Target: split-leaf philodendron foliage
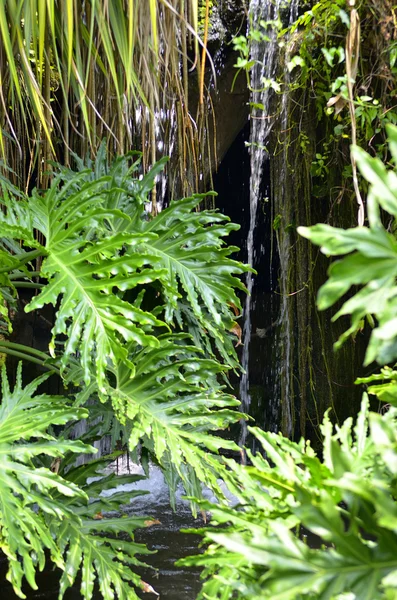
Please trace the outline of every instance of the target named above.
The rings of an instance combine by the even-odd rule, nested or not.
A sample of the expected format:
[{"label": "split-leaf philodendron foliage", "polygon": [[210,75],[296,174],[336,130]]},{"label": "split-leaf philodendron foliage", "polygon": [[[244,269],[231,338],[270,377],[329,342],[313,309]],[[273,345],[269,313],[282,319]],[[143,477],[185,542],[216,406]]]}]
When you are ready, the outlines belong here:
[{"label": "split-leaf philodendron foliage", "polygon": [[[37,387],[49,377],[45,374],[23,388],[22,372],[20,363],[14,390],[10,390],[4,365],[2,375],[2,402],[0,408],[0,548],[5,554],[9,563],[7,578],[12,584],[17,595],[22,598],[26,597],[22,590],[23,578],[33,589],[37,589],[35,578],[36,570],[43,570],[48,556],[63,572],[60,582],[60,599],[77,578],[81,576],[81,596],[90,599],[96,579],[104,598],[114,598],[114,589],[120,599],[138,598],[129,582],[140,588],[145,586],[129,567],[141,564],[136,555],[149,553],[145,547],[133,541],[133,530],[146,526],[145,520],[131,517],[120,519],[95,517],[103,512],[119,509],[119,505],[128,499],[117,494],[108,499],[99,496],[99,491],[120,483],[129,483],[135,480],[134,476],[119,478],[114,474],[99,482],[88,483],[87,479],[97,476],[113,457],[78,467],[73,466],[73,455],[92,452],[96,449],[80,441],[67,440],[63,435],[54,436],[53,427],[88,417],[88,411],[66,397],[37,394]],[[51,471],[51,458],[61,460],[59,473]],[[116,538],[119,530],[131,535],[130,540]]]},{"label": "split-leaf philodendron foliage", "polygon": [[[367,390],[389,404],[384,414],[369,412],[368,395],[364,394],[361,410],[356,420],[348,418],[343,425],[334,427],[328,413],[322,425],[323,443],[322,456],[317,455],[308,441],[293,442],[280,435],[249,428],[263,448],[263,455],[249,453],[250,466],[243,466],[227,459],[226,483],[235,496],[235,505],[211,507],[203,502],[203,508],[211,508],[214,526],[202,532],[208,546],[202,555],[185,559],[184,564],[203,565],[205,582],[199,599],[206,600],[394,600],[397,596],[397,370],[386,365],[379,374],[358,381],[372,385]],[[331,264],[328,280],[319,292],[318,303],[321,310],[330,307],[355,285],[353,292],[335,316],[352,315],[352,325],[337,344],[365,325],[365,319],[373,326],[365,362],[392,363],[397,359],[397,244],[395,234],[395,218],[397,214],[397,175],[379,160],[356,148],[354,152],[361,173],[369,183],[367,205],[369,226],[344,230],[322,225],[300,229],[300,233],[322,247],[322,251],[329,255],[349,255]],[[388,129],[390,153],[395,165],[397,158],[397,127]]]},{"label": "split-leaf philodendron foliage", "polygon": [[[136,519],[94,519],[94,513],[118,508],[127,498],[114,496],[111,504],[98,496],[98,485],[86,484],[87,477],[98,474],[89,467],[74,468],[70,453],[92,452],[92,447],[66,438],[70,427],[58,427],[85,418],[90,419],[96,436],[112,433],[114,442],[122,429],[132,452],[148,452],[165,471],[169,481],[182,480],[188,495],[199,496],[201,482],[221,494],[218,479],[225,468],[218,455],[220,449],[237,450],[234,443],[216,434],[241,418],[237,400],[227,392],[227,370],[238,368],[232,332],[240,302],[236,291],[245,289],[239,278],[249,268],[229,258],[235,248],[226,246],[224,239],[236,226],[216,211],[199,211],[200,195],[174,202],[156,217],[147,212],[148,195],[164,160],[143,177],[139,177],[139,159],[131,154],[107,164],[103,145],[95,163],[78,163],[78,172],[60,168],[48,191],[35,190],[28,197],[1,178],[0,245],[1,258],[0,281],[1,356],[12,355],[38,363],[59,374],[65,383],[65,397],[33,395],[41,379],[23,388],[20,371],[14,393],[10,393],[4,373],[0,420],[1,468],[0,479],[0,547],[9,559],[9,578],[17,595],[23,598],[22,579],[35,588],[34,575],[49,557],[63,572],[60,584],[60,599],[80,572],[82,597],[92,597],[95,577],[104,600],[136,597],[131,585],[142,587],[139,577],[131,570],[144,550],[133,542],[117,539],[118,531],[130,532],[143,523]],[[51,304],[56,310],[48,354],[9,340],[20,290],[30,295],[24,311],[33,312]],[[47,457],[60,459],[60,471],[52,473]]]}]

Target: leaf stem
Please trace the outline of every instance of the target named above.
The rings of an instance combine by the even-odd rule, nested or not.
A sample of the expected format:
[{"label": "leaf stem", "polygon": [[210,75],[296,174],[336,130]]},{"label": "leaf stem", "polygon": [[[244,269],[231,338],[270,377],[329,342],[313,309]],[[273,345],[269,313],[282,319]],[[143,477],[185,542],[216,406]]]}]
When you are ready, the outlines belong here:
[{"label": "leaf stem", "polygon": [[[5,346],[3,341],[1,341],[0,346],[0,353],[4,353],[8,355],[14,356],[21,359],[26,360],[44,367],[55,372],[55,373],[60,374],[60,370],[56,366],[51,364],[47,364],[44,360],[41,359],[36,356],[29,355],[26,351],[27,347],[20,346],[25,349],[25,353],[8,347],[7,341]],[[45,358],[48,359],[49,357],[44,354]],[[17,347],[21,345],[16,344]]]},{"label": "leaf stem", "polygon": [[[41,249],[37,249],[29,252],[26,252],[19,260],[19,264],[22,265],[40,256],[46,255],[45,254],[45,250],[46,249],[42,248]],[[10,268],[8,265],[7,267],[0,268],[0,273],[6,273],[12,270],[12,271],[19,267],[14,267]]]},{"label": "leaf stem", "polygon": [[39,289],[45,286],[44,285],[44,284],[32,282],[17,281],[14,283],[14,287],[17,288],[30,288]]},{"label": "leaf stem", "polygon": [[30,271],[28,274],[24,275],[20,273],[14,273],[10,274],[9,279],[12,280],[16,279],[22,276],[26,277],[26,278],[30,277],[31,278],[36,277],[41,275],[41,272],[39,271]]},{"label": "leaf stem", "polygon": [[23,344],[19,344],[8,340],[0,340],[0,345],[8,348],[26,353],[27,352],[37,356],[43,360],[46,360],[50,357],[44,352],[34,348]]}]

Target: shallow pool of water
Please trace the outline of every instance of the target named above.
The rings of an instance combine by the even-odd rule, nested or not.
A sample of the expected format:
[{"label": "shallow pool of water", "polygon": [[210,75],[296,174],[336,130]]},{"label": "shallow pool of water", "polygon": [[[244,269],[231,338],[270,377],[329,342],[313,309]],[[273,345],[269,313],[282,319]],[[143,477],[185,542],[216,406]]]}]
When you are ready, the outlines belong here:
[{"label": "shallow pool of water", "polygon": [[[126,514],[142,515],[152,517],[161,523],[149,528],[137,531],[135,538],[137,542],[144,543],[152,550],[156,550],[156,554],[142,557],[143,561],[151,565],[155,569],[146,569],[140,572],[142,579],[150,584],[160,596],[160,600],[194,600],[201,588],[199,570],[177,568],[174,563],[180,558],[198,552],[199,536],[183,533],[179,530],[186,528],[203,527],[202,517],[194,519],[191,514],[188,503],[182,499],[182,492],[177,494],[177,509],[174,513],[169,504],[168,488],[159,468],[151,466],[150,478],[116,489],[132,490],[140,489],[149,491],[148,495],[135,498],[124,510]],[[37,576],[38,591],[33,591],[27,585],[24,590],[28,600],[58,600],[59,571],[50,568]],[[4,559],[0,557],[0,600],[17,600],[10,584],[5,579],[7,565]],[[65,592],[64,600],[80,600],[81,596],[78,585]],[[121,474],[127,471],[127,461],[120,461],[119,468]],[[142,594],[141,598],[149,600],[159,598],[152,594]],[[133,473],[140,473],[139,468],[133,465],[128,465]],[[103,597],[98,592],[93,596],[94,600],[99,600]]]}]

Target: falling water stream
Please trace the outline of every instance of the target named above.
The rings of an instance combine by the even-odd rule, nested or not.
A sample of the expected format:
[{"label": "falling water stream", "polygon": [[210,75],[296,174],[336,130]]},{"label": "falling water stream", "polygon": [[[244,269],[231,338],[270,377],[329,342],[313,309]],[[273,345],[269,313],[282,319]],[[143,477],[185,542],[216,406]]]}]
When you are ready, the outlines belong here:
[{"label": "falling water stream", "polygon": [[[256,63],[251,72],[251,103],[252,109],[250,135],[250,194],[249,198],[250,210],[250,222],[247,240],[247,263],[256,268],[258,243],[256,236],[258,209],[263,191],[263,180],[264,166],[268,155],[266,144],[275,120],[275,115],[271,115],[272,101],[275,91],[275,79],[277,74],[279,50],[278,41],[278,25],[281,21],[286,4],[285,0],[251,0],[249,14],[249,27],[253,30],[260,30],[266,34],[263,40],[252,43],[251,58]],[[252,333],[252,294],[256,276],[248,272],[246,284],[248,290],[244,310],[242,366],[244,370],[240,386],[240,396],[243,412],[249,413],[251,401],[250,390],[250,346]],[[288,79],[286,79],[283,93],[281,121],[286,129],[287,109],[286,99],[287,97]],[[296,19],[299,0],[291,0],[287,17],[287,23],[291,23]],[[247,423],[242,420],[239,444],[244,447],[247,436]],[[283,322],[288,316],[288,306],[286,302],[282,302],[279,320]],[[279,248],[281,270],[280,277],[286,277],[287,271],[283,262],[285,255]],[[257,329],[256,334],[261,336],[261,331]],[[279,368],[289,369],[288,365]],[[283,340],[287,345],[290,340]]]},{"label": "falling water stream", "polygon": [[[293,432],[293,414],[291,380],[292,345],[291,330],[289,326],[290,316],[290,303],[288,295],[288,270],[290,247],[290,240],[288,235],[282,235],[281,242],[278,236],[278,253],[280,264],[279,287],[281,300],[279,318],[280,332],[278,341],[281,351],[279,355],[278,366],[279,373],[276,391],[279,403],[283,398],[282,418],[283,422],[282,427],[284,434],[290,437]],[[280,116],[280,129],[281,135],[285,135],[288,127],[288,93],[291,74],[287,68],[284,75],[284,84]],[[299,0],[291,0],[289,18],[289,24],[295,21],[298,15]],[[285,206],[284,189],[278,190],[278,204],[275,208],[278,214],[282,214]],[[287,160],[286,147],[284,143],[283,148],[282,172],[278,179],[283,182],[288,175],[286,170]],[[288,43],[285,55],[285,64],[289,63]]]}]

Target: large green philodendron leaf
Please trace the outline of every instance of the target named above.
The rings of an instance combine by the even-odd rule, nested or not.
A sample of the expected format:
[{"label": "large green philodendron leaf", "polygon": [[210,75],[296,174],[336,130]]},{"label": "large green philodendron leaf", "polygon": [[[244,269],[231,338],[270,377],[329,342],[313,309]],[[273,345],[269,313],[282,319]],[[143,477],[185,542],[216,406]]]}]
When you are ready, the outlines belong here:
[{"label": "large green philodendron leaf", "polygon": [[226,363],[236,368],[236,355],[233,347],[230,343],[230,332],[235,324],[235,311],[240,312],[242,306],[235,290],[245,291],[245,286],[238,277],[252,268],[232,259],[229,256],[239,248],[225,245],[224,239],[234,230],[239,229],[238,225],[229,222],[228,217],[213,210],[197,210],[206,195],[196,195],[192,197],[173,202],[152,220],[141,223],[142,233],[156,233],[156,237],[138,246],[141,252],[157,257],[155,264],[158,269],[163,269],[164,275],[160,277],[163,283],[166,302],[166,320],[171,323],[178,315],[183,325],[186,318],[177,299],[181,298],[190,305],[194,317],[196,330],[200,329],[213,338],[217,349]]},{"label": "large green philodendron leaf", "polygon": [[[170,314],[177,308],[177,299],[180,295],[180,285],[193,309],[196,317],[216,335],[216,326],[221,329],[224,315],[229,314],[231,304],[240,309],[240,302],[235,293],[236,289],[246,290],[244,286],[236,276],[248,271],[249,267],[229,258],[238,248],[224,246],[224,239],[234,230],[239,229],[238,225],[229,222],[228,218],[216,211],[204,210],[195,210],[207,195],[196,195],[192,197],[173,202],[153,219],[142,223],[142,231],[146,233],[155,233],[156,237],[143,242],[141,247],[146,248],[146,252],[157,257],[159,264],[165,268],[166,276],[164,280],[167,284],[166,291]],[[207,316],[202,309],[203,305],[207,310]]]},{"label": "large green philodendron leaf", "polygon": [[[383,226],[380,216],[380,207],[392,215],[394,220],[397,216],[397,174],[389,169],[377,158],[372,157],[359,148],[355,148],[354,153],[361,172],[370,185],[367,201],[369,228],[359,227],[345,230],[321,224],[308,228],[298,227],[299,233],[321,247],[323,253],[334,256],[351,253],[347,257],[333,263],[329,269],[329,279],[320,289],[318,297],[318,306],[322,310],[331,306],[337,301],[354,285],[364,286],[346,302],[333,318],[334,320],[343,315],[351,314],[351,327],[343,334],[335,345],[339,346],[353,333],[360,329],[366,316],[373,315],[377,322],[372,332],[365,359],[365,365],[375,360],[380,364],[390,363],[397,358],[397,287],[396,283],[397,271],[397,241],[395,235]],[[389,147],[395,161],[397,158],[397,127],[388,126]]]},{"label": "large green philodendron leaf", "polygon": [[[140,600],[131,585],[148,592],[152,590],[130,567],[145,566],[136,558],[137,554],[141,555],[150,553],[144,545],[136,543],[131,538],[135,529],[145,527],[150,520],[142,518],[129,517],[123,518],[102,518],[99,513],[99,517],[91,518],[82,518],[81,523],[65,522],[60,526],[54,527],[54,535],[57,535],[57,541],[65,552],[65,568],[60,583],[59,599],[63,599],[66,590],[74,583],[80,574],[81,580],[80,592],[83,600],[91,600],[94,590],[94,585],[97,580],[100,593],[105,600],[112,600],[116,597],[120,600]],[[122,539],[116,536],[121,533],[131,539]]]},{"label": "large green philodendron leaf", "polygon": [[[119,440],[121,430],[123,442],[128,443],[131,452],[136,455],[140,442],[162,468],[171,488],[171,502],[174,502],[174,492],[181,479],[188,496],[201,497],[201,483],[211,488],[216,493],[223,496],[218,480],[224,473],[225,467],[218,455],[222,450],[240,452],[238,446],[227,437],[218,434],[245,416],[236,410],[240,403],[235,397],[225,392],[217,379],[228,370],[218,362],[205,357],[203,351],[191,344],[191,337],[186,334],[165,334],[158,336],[159,344],[157,348],[140,348],[131,343],[129,358],[136,366],[134,378],[126,365],[122,362],[113,373],[115,383],[107,387],[108,403],[95,406],[88,406],[94,425],[93,435],[116,435],[115,441]],[[81,368],[76,363],[70,376],[72,380],[81,380]],[[76,396],[78,402],[86,402],[89,396],[84,391]],[[115,415],[118,423],[114,423]]]},{"label": "large green philodendron leaf", "polygon": [[392,409],[384,415],[368,413],[368,401],[365,397],[354,428],[351,418],[335,431],[327,416],[321,428],[324,438],[323,462],[305,442],[295,443],[278,435],[251,428],[268,458],[250,455],[252,466],[244,466],[228,461],[229,471],[225,481],[238,500],[236,507],[211,506],[203,502],[203,508],[211,509],[214,527],[201,531],[210,545],[204,554],[181,561],[185,565],[202,565],[206,579],[199,600],[254,600],[261,599],[284,600],[334,600],[347,597],[357,600],[378,600],[396,597],[397,587],[397,510],[395,501],[397,464],[397,411]]},{"label": "large green philodendron leaf", "polygon": [[84,418],[88,415],[86,410],[68,405],[66,398],[41,395],[33,395],[38,387],[48,376],[42,376],[23,388],[21,380],[21,368],[19,367],[14,391],[10,391],[4,368],[2,374],[2,401],[0,407],[0,548],[8,558],[9,566],[7,577],[12,584],[15,592],[19,597],[24,598],[21,588],[23,576],[32,588],[37,589],[35,582],[35,572],[37,568],[42,570],[45,563],[45,550],[49,551],[53,562],[63,569],[62,553],[51,532],[46,520],[47,516],[53,518],[59,523],[65,519],[73,522],[74,512],[64,505],[65,498],[74,498],[87,499],[86,494],[72,482],[66,481],[47,468],[34,468],[32,460],[38,455],[45,454],[51,457],[61,457],[67,452],[79,453],[92,452],[93,448],[77,441],[68,441],[53,437],[48,430],[51,425],[65,425],[68,421]]},{"label": "large green philodendron leaf", "polygon": [[141,490],[135,492],[115,491],[112,495],[105,497],[101,495],[104,491],[135,482],[143,477],[132,475],[117,476],[114,472],[107,475],[102,474],[105,467],[115,460],[116,455],[101,458],[90,463],[69,469],[66,462],[66,469],[61,468],[60,472],[67,481],[79,486],[90,499],[89,503],[72,498],[63,502],[78,517],[79,521],[66,521],[61,524],[52,519],[50,527],[65,558],[65,564],[60,583],[59,599],[63,598],[66,590],[80,580],[80,590],[82,598],[90,600],[93,596],[95,580],[104,600],[112,600],[116,597],[120,600],[139,600],[133,586],[146,592],[155,591],[135,573],[131,568],[146,566],[136,557],[153,553],[144,545],[135,542],[133,534],[136,529],[153,526],[157,522],[147,517],[121,516],[112,516],[116,510],[119,514],[121,505],[130,503],[133,498],[148,493]]},{"label": "large green philodendron leaf", "polygon": [[171,465],[182,479],[187,490],[191,489],[193,476],[222,495],[217,478],[223,468],[220,463],[217,470],[210,458],[221,449],[239,451],[234,442],[214,435],[242,417],[235,409],[240,403],[236,398],[224,392],[217,381],[217,376],[225,369],[217,362],[200,356],[200,351],[193,346],[188,346],[186,335],[161,335],[159,348],[146,348],[132,354],[132,359],[136,366],[135,377],[131,378],[127,367],[120,364],[117,373],[117,385],[109,388],[108,393],[111,398],[117,415],[122,422],[127,418],[131,431],[129,444],[132,451],[142,439],[162,466],[166,468]]},{"label": "large green philodendron leaf", "polygon": [[[238,367],[231,332],[239,329],[234,321],[241,305],[235,290],[246,290],[238,277],[250,268],[229,258],[235,248],[225,246],[224,237],[237,227],[215,211],[197,211],[203,195],[174,202],[160,214],[152,218],[145,210],[149,192],[165,161],[160,161],[143,179],[137,177],[138,162],[131,164],[131,156],[120,157],[109,166],[103,151],[94,164],[78,173],[63,169],[43,196],[35,190],[30,198],[22,197],[16,201],[12,191],[6,192],[2,201],[7,210],[0,221],[0,235],[7,239],[23,239],[25,246],[37,248],[31,252],[44,255],[40,276],[49,280],[25,309],[30,312],[48,303],[58,307],[50,350],[55,356],[55,343],[62,357],[61,364],[64,370],[77,352],[84,371],[84,381],[88,385],[93,372],[101,394],[105,393],[107,369],[123,361],[133,374],[134,365],[128,361],[126,346],[133,341],[142,347],[158,345],[154,328],[174,326],[199,331],[195,338],[211,357],[219,356],[232,367]],[[164,323],[156,306],[155,313],[141,309],[129,300],[137,295],[134,289],[152,286],[159,304],[164,304]],[[40,232],[39,241],[33,237],[33,228]],[[213,346],[204,339],[213,339]]]},{"label": "large green philodendron leaf", "polygon": [[[228,217],[215,211],[197,210],[207,195],[199,195],[172,202],[169,207],[153,217],[143,211],[149,201],[148,195],[154,184],[156,177],[164,167],[166,159],[159,160],[141,180],[137,176],[139,160],[130,165],[131,155],[120,157],[109,166],[106,161],[106,155],[101,151],[94,164],[91,160],[80,176],[89,184],[106,176],[108,181],[106,206],[109,211],[118,211],[109,222],[109,227],[114,234],[123,232],[142,235],[142,243],[137,243],[135,250],[140,256],[145,254],[152,265],[163,274],[159,276],[166,308],[165,319],[170,324],[176,322],[184,329],[190,325],[199,333],[195,339],[211,356],[216,355],[204,337],[213,338],[217,351],[230,366],[237,367],[236,353],[231,342],[230,332],[235,324],[236,313],[241,309],[240,301],[236,293],[237,288],[245,292],[245,287],[238,277],[251,268],[231,259],[230,255],[238,249],[225,245],[224,238],[240,226],[229,222]],[[61,169],[62,177],[72,189],[76,189],[75,174],[67,169]],[[84,170],[84,163],[80,160],[79,169]]]},{"label": "large green philodendron leaf", "polygon": [[[104,177],[91,183],[81,185],[77,192],[68,195],[68,183],[60,190],[56,181],[43,197],[35,193],[29,201],[29,206],[35,215],[35,225],[45,238],[45,257],[40,274],[48,279],[48,283],[25,309],[30,311],[40,308],[45,304],[59,305],[50,349],[55,356],[55,338],[66,334],[67,340],[64,346],[61,361],[62,367],[67,367],[72,356],[78,351],[85,381],[88,385],[93,369],[101,394],[106,390],[106,368],[126,360],[133,375],[133,364],[128,361],[125,342],[133,341],[138,345],[158,346],[158,341],[154,335],[147,333],[146,329],[165,324],[151,314],[123,300],[120,292],[151,283],[163,275],[162,271],[149,266],[150,257],[140,255],[132,249],[135,245],[148,240],[152,236],[138,233],[111,233],[105,222],[120,214],[105,208],[108,178]],[[82,177],[77,174],[73,180],[74,184]]]},{"label": "large green philodendron leaf", "polygon": [[[23,388],[19,365],[15,389],[11,393],[3,367],[2,384],[2,401],[0,407],[0,548],[6,555],[9,565],[7,576],[19,598],[26,598],[22,586],[24,577],[32,589],[36,589],[35,572],[45,567],[47,550],[52,561],[61,571],[59,598],[63,598],[65,591],[80,577],[81,596],[86,600],[91,600],[95,581],[104,600],[114,600],[115,595],[121,600],[139,600],[132,586],[148,591],[152,589],[130,568],[143,565],[135,556],[150,553],[144,545],[135,543],[133,539],[133,530],[155,524],[151,519],[130,516],[121,518],[112,515],[135,496],[146,492],[116,492],[108,497],[101,497],[101,492],[137,481],[137,476],[118,476],[114,473],[104,476],[102,471],[115,457],[102,458],[86,465],[73,467],[73,454],[96,452],[95,448],[79,441],[66,440],[59,433],[56,438],[49,432],[52,426],[63,426],[70,421],[87,418],[88,411],[70,404],[66,398],[35,394],[38,386],[47,379],[47,375],[38,378]],[[51,464],[56,467],[57,474],[50,469]]]}]

